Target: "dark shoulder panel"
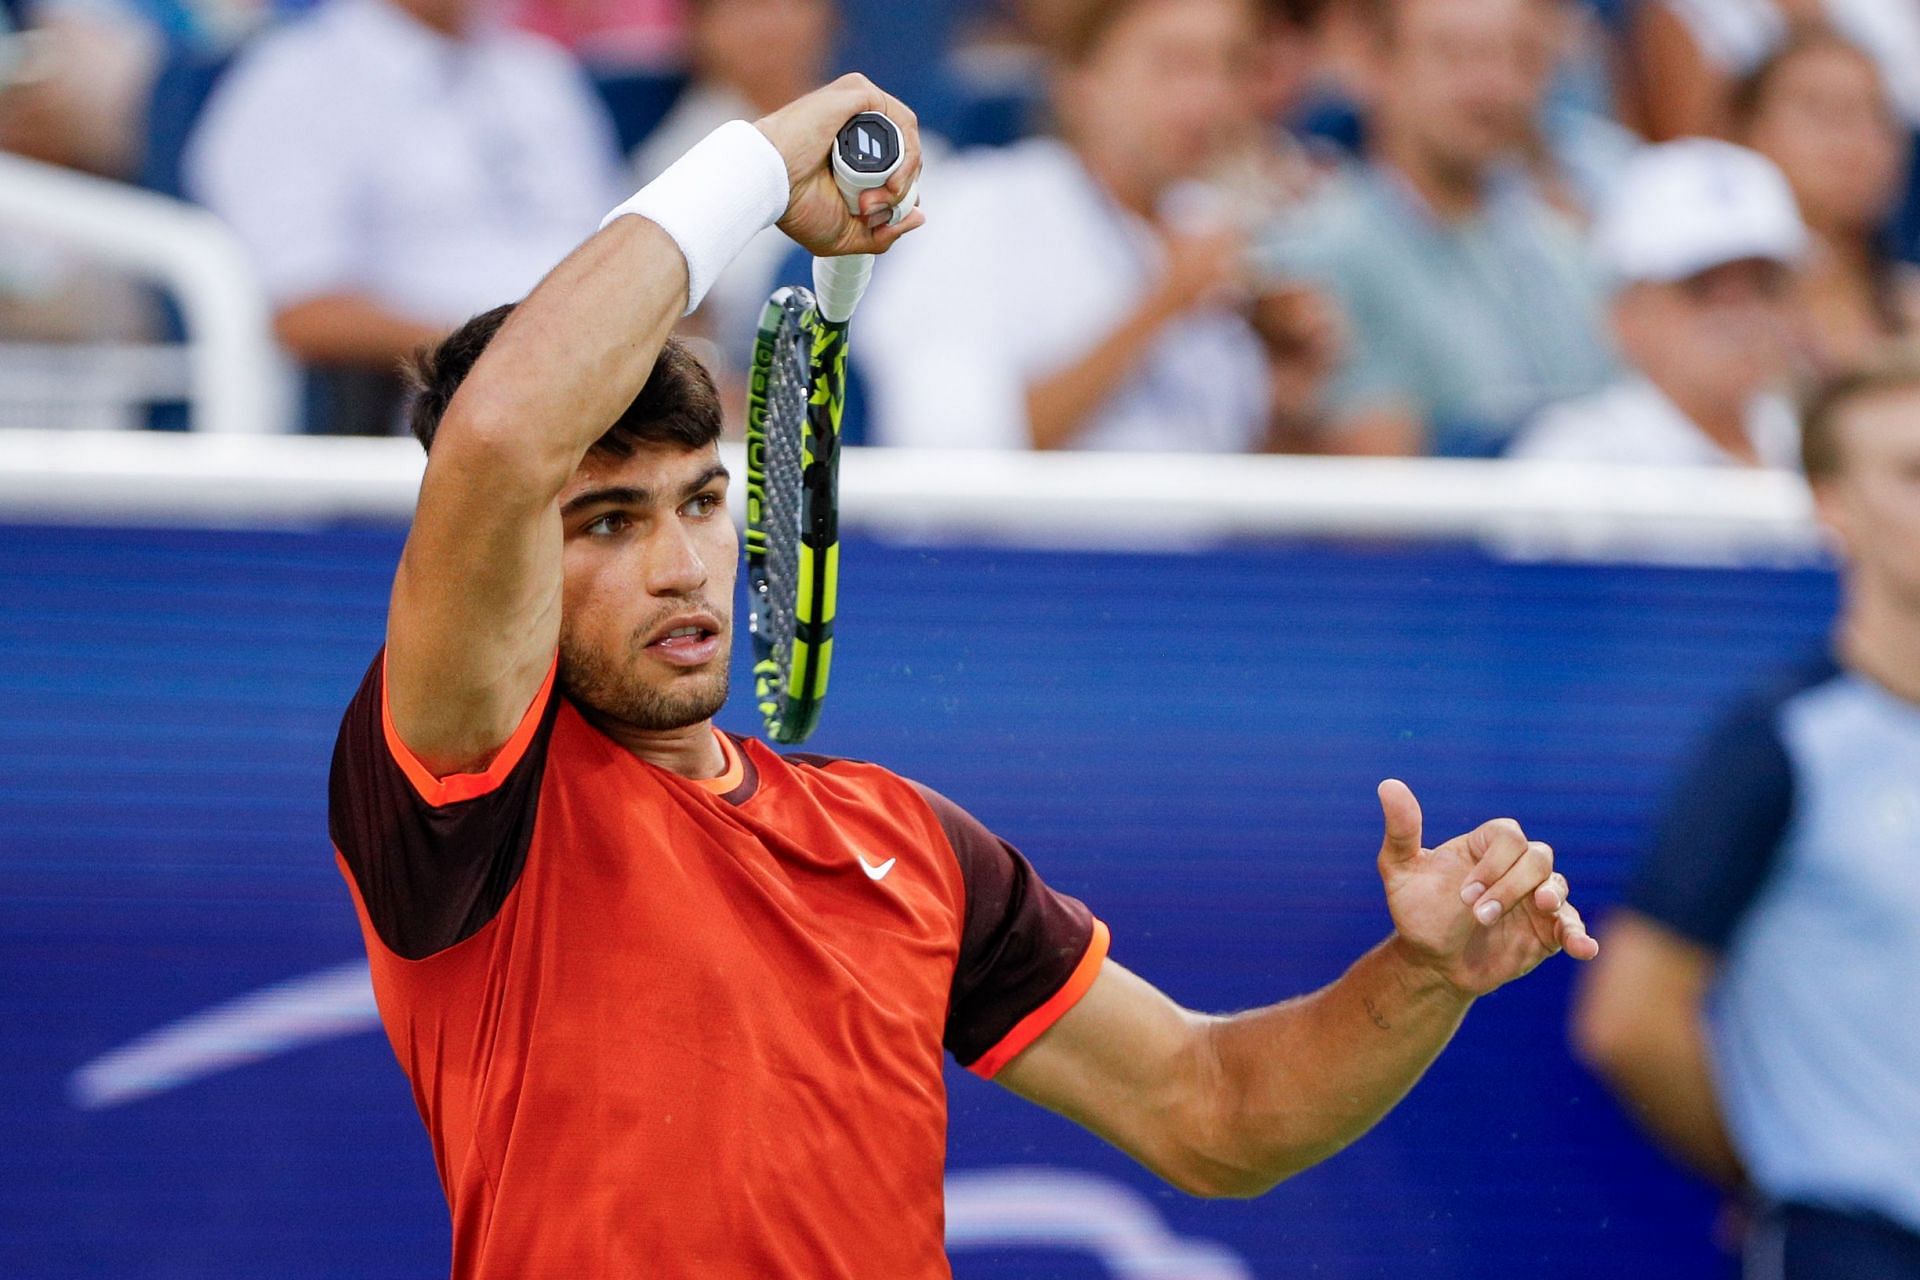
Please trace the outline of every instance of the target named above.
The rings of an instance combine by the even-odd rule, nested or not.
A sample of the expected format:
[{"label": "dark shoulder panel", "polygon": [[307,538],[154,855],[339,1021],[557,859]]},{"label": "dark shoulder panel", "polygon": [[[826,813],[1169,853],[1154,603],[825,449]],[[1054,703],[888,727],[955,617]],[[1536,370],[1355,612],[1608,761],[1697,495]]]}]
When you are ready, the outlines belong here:
[{"label": "dark shoulder panel", "polygon": [[388,948],[406,959],[422,959],[468,938],[496,915],[521,873],[532,838],[536,806],[558,704],[551,675],[520,727],[488,772],[435,780],[393,736],[384,714],[383,654],[377,657],[347,708],[335,746],[330,777],[329,824],[332,841],[348,865],[377,934]]},{"label": "dark shoulder panel", "polygon": [[1781,706],[1793,696],[1833,676],[1831,663],[1804,669],[1746,698],[1708,734],[1671,792],[1655,828],[1651,849],[1629,885],[1626,906],[1715,951],[1724,949],[1777,863],[1780,843],[1790,823],[1794,800],[1793,768],[1777,728]]},{"label": "dark shoulder panel", "polygon": [[965,912],[960,949],[952,984],[944,1044],[960,1064],[971,1067],[1007,1038],[1021,1022],[1055,997],[1074,979],[1095,938],[1096,924],[1086,905],[1047,886],[1020,852],[940,793],[913,783],[939,820],[959,864],[965,888]]}]

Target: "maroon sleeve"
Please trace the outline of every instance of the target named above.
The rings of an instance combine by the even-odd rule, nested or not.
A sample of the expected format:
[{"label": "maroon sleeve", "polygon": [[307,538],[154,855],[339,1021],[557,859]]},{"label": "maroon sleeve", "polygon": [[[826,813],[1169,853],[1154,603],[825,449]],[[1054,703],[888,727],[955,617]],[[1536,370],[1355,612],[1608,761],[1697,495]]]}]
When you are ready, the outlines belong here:
[{"label": "maroon sleeve", "polygon": [[1050,889],[1020,852],[943,795],[914,783],[940,822],[960,868],[966,895],[960,950],[952,983],[944,1042],[959,1064],[989,1078],[1071,1007],[1091,984],[1106,953],[1107,930],[1080,901]]},{"label": "maroon sleeve", "polygon": [[346,710],[334,750],[329,785],[329,830],[334,845],[346,864],[377,934],[388,948],[405,959],[423,959],[473,935],[497,913],[520,875],[532,837],[536,805],[559,698],[552,695],[552,676],[493,766],[483,773],[436,778],[417,761],[395,735],[385,711],[384,652],[376,658]]}]

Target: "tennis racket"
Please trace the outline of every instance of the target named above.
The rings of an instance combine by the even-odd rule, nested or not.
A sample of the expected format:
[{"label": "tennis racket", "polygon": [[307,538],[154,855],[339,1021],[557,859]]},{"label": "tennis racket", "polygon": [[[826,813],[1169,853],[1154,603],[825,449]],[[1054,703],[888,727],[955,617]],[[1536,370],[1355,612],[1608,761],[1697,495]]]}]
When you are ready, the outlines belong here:
[{"label": "tennis racket", "polygon": [[[775,291],[763,310],[754,347],[748,394],[746,550],[755,696],[770,738],[785,745],[803,742],[818,725],[832,661],[838,578],[837,479],[845,395],[849,321],[871,277],[871,254],[814,259],[814,290],[788,286]],[[887,117],[870,111],[853,117],[837,136],[830,164],[849,210],[857,214],[860,194],[887,182],[903,161],[902,134]],[[912,191],[893,212],[896,222],[912,209]]]}]

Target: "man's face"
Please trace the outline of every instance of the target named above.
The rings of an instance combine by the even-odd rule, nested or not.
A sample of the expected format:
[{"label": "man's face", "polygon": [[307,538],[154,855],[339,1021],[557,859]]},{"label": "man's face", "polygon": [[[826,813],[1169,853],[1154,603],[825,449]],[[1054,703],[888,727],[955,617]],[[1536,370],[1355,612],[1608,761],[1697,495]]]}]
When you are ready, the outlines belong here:
[{"label": "man's face", "polygon": [[1627,286],[1614,302],[1615,323],[1622,347],[1633,363],[1670,394],[1686,402],[1710,403],[1740,412],[1753,396],[1782,382],[1789,368],[1791,270],[1779,263],[1755,259],[1722,264],[1674,283],[1640,283]]},{"label": "man's face", "polygon": [[1061,106],[1079,140],[1096,151],[1124,153],[1152,185],[1159,187],[1202,173],[1231,141],[1242,135],[1252,109],[1256,31],[1251,7],[1243,0],[1143,0],[1118,19],[1083,63],[1062,73]]},{"label": "man's face", "polygon": [[1838,474],[1820,483],[1816,489],[1821,516],[1837,536],[1854,591],[1873,592],[1908,615],[1920,614],[1920,388],[1907,387],[1870,396],[1843,409],[1836,425],[1841,466]]},{"label": "man's face", "polygon": [[715,715],[727,698],[732,607],[738,550],[737,535],[725,504],[728,477],[713,446],[693,451],[674,445],[649,445],[623,461],[590,453],[560,497],[564,542],[564,585],[559,673],[564,689],[577,704],[642,731],[663,731],[694,725]]},{"label": "man's face", "polygon": [[705,0],[693,7],[690,37],[696,63],[704,72],[733,87],[778,86],[803,93],[823,80],[837,24],[837,5],[831,0]]},{"label": "man's face", "polygon": [[1527,131],[1543,81],[1538,69],[1538,19],[1528,8],[1541,0],[1394,0],[1390,33],[1385,37],[1378,64],[1381,127],[1397,136],[1382,142],[1422,155],[1428,163],[1464,178],[1482,178],[1498,164],[1512,157]]}]

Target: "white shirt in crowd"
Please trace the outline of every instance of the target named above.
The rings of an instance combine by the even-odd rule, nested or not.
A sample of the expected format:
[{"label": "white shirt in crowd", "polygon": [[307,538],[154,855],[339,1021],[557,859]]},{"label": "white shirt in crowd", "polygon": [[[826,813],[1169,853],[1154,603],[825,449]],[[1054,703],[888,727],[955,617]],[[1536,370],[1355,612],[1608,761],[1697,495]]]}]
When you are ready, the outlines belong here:
[{"label": "white shirt in crowd", "polygon": [[[715,280],[702,305],[712,338],[730,369],[743,370],[748,366],[761,311],[782,267],[797,248],[778,228],[767,228],[753,238]],[[735,119],[753,120],[759,114],[744,97],[725,87],[696,83],[684,91],[664,118],[632,152],[632,175],[635,187],[648,184],[716,128]],[[807,283],[806,272],[800,272],[792,283]]]},{"label": "white shirt in crowd", "polygon": [[438,33],[384,0],[327,0],[316,12],[262,37],[217,88],[184,159],[188,192],[231,223],[251,252],[276,307],[335,292],[359,292],[414,320],[451,326],[484,309],[523,297],[551,267],[591,234],[622,192],[612,127],[581,71],[558,46],[522,33],[487,28],[457,40]]},{"label": "white shirt in crowd", "polygon": [[[891,445],[1015,449],[1032,444],[1026,406],[1027,386],[1088,354],[1138,306],[1158,277],[1164,254],[1154,229],[1110,200],[1064,143],[1038,138],[1003,150],[965,153],[926,178],[929,222],[880,261],[856,324],[854,351],[867,383],[875,442]],[[1171,321],[1129,378],[1120,383],[1071,445],[1088,449],[1233,452],[1255,448],[1264,436],[1269,410],[1267,367],[1256,336],[1243,318],[1225,307],[1207,307]]]},{"label": "white shirt in crowd", "polygon": [[[1586,397],[1555,405],[1541,412],[1508,449],[1507,456],[1521,459],[1674,466],[1732,466],[1741,462],[1702,432],[1662,391],[1644,377],[1636,376]],[[1799,425],[1791,404],[1785,396],[1772,392],[1753,399],[1745,424],[1756,455],[1764,466],[1794,470],[1800,468]]]}]

